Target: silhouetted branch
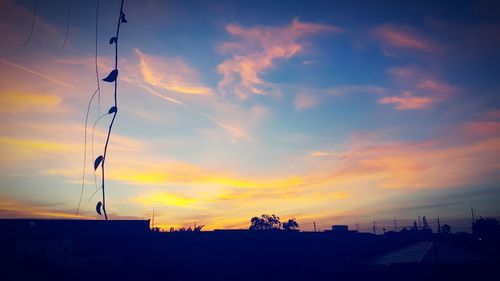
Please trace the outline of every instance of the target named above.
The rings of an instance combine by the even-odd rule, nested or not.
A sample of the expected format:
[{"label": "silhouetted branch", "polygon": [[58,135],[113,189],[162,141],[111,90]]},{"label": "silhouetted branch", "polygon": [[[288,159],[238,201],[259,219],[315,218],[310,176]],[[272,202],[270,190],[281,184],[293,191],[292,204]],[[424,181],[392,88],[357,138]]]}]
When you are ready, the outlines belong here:
[{"label": "silhouetted branch", "polygon": [[124,15],[123,10],[124,0],[122,0],[121,3],[115,38],[116,38],[115,45],[115,66],[113,71],[103,80],[107,82],[114,82],[114,103],[115,111],[109,111],[113,116],[111,122],[109,126],[105,144],[103,158],[101,163],[101,167],[102,175],[101,173],[102,183],[102,209],[106,220],[108,220],[106,209],[105,186],[105,165],[107,153],[108,143],[109,145],[110,136],[115,119],[118,112],[117,98],[118,80],[118,43],[120,28],[121,24],[127,22]]}]

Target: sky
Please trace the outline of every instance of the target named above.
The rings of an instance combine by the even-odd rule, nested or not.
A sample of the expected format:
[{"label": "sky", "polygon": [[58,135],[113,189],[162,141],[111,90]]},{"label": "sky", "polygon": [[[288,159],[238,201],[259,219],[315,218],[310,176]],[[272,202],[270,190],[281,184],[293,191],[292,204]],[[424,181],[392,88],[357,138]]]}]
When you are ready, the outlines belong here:
[{"label": "sky", "polygon": [[[433,225],[438,217],[457,231],[470,229],[470,207],[475,208],[478,216],[500,217],[500,30],[500,5],[494,1],[276,1],[125,1],[124,11],[129,21],[121,26],[119,41],[118,114],[111,136],[106,164],[106,206],[110,219],[150,219],[155,211],[155,225],[165,228],[204,224],[206,229],[247,228],[251,217],[274,213],[283,219],[296,218],[303,230],[330,228],[334,224],[348,224],[367,231],[375,220],[378,228],[392,229],[395,217],[399,227],[411,225],[413,220],[424,215]],[[102,80],[114,67],[114,48],[108,41],[114,35],[121,1],[100,1],[97,14],[97,1],[38,0],[32,35],[28,41],[36,2],[29,0],[0,0],[0,165],[0,217],[74,218],[84,178],[85,182],[79,218],[102,219],[94,210],[101,197],[99,171],[93,171],[93,160],[102,153],[111,115],[106,114],[113,103],[113,84],[100,81],[100,95],[91,102],[86,132],[85,117],[91,96],[96,90],[96,16],[97,20],[97,77]]]}]

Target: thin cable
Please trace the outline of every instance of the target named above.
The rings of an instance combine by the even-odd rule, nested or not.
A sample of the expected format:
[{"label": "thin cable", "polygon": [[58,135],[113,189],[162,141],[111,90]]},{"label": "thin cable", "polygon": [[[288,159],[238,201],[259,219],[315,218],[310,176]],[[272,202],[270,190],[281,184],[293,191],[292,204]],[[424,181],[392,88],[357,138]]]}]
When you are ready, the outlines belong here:
[{"label": "thin cable", "polygon": [[[101,101],[100,82],[99,76],[98,61],[98,38],[99,16],[99,12],[100,0],[96,0],[96,8],[95,29],[95,66],[96,82],[98,94],[98,99],[97,110],[98,116],[100,113],[100,105]],[[94,184],[97,190],[97,172],[94,168],[93,172],[94,178]],[[95,159],[94,150],[94,140],[92,136],[92,159]],[[95,131],[95,127],[94,125],[94,129]]]},{"label": "thin cable", "polygon": [[34,0],[34,7],[32,21],[30,32],[28,37],[24,45],[25,46],[27,46],[30,41],[34,30],[35,20],[37,12],[38,0]]},{"label": "thin cable", "polygon": [[[86,162],[87,135],[87,131],[88,117],[91,103],[97,93],[98,99],[98,114],[100,114],[100,85],[98,67],[98,36],[99,14],[99,5],[101,1],[97,0],[96,5],[96,11],[95,34],[95,67],[97,88],[90,100],[87,109],[85,121],[84,159],[82,182],[81,192],[77,209],[76,216],[78,216],[79,211],[83,195],[85,182]],[[97,122],[104,116],[100,116],[96,121],[93,128],[92,135],[92,157],[94,160],[94,133]],[[69,0],[67,22],[67,35],[69,31],[69,18],[71,6],[71,0]],[[94,176],[94,183],[97,188],[97,182],[96,171],[95,168],[93,172]],[[65,42],[66,38],[65,36]]]},{"label": "thin cable", "polygon": [[[94,150],[94,139],[95,129],[98,123],[103,117],[108,116],[107,112],[106,114],[101,115],[95,122],[93,126],[92,133],[92,158],[95,159]],[[94,181],[96,188],[95,192],[94,192],[88,200],[88,202],[90,201],[101,188],[97,186],[96,171],[95,169],[94,171]]]},{"label": "thin cable", "polygon": [[98,114],[100,114],[100,101],[101,97],[100,92],[100,83],[98,67],[98,36],[99,16],[99,10],[100,2],[101,1],[97,0],[96,5],[96,12],[95,31],[95,64],[96,80],[98,92]]},{"label": "thin cable", "polygon": [[75,216],[78,216],[82,198],[84,190],[85,182],[86,163],[87,149],[86,151],[87,145],[87,132],[88,118],[90,110],[90,107],[94,98],[96,95],[97,91],[95,91],[91,97],[88,103],[85,120],[84,139],[84,153],[83,168],[82,177],[81,192],[76,212]]},{"label": "thin cable", "polygon": [[69,0],[68,1],[68,6],[66,22],[66,31],[63,43],[63,48],[65,48],[66,42],[69,34],[70,22],[71,3],[73,1]]}]

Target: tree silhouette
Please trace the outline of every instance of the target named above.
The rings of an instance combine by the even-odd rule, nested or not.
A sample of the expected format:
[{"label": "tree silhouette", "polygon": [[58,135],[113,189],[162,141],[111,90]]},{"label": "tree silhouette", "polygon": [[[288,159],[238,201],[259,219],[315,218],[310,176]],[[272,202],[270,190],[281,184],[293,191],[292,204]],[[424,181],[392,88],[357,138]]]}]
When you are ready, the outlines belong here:
[{"label": "tree silhouette", "polygon": [[271,215],[264,214],[259,217],[253,217],[251,220],[251,224],[249,228],[251,230],[277,230],[281,229],[282,225],[282,224],[279,217],[273,214]]},{"label": "tree silhouette", "polygon": [[451,233],[451,226],[447,224],[444,224],[441,228],[441,232],[444,234],[448,234]]},{"label": "tree silhouette", "polygon": [[478,238],[482,240],[498,240],[500,236],[500,226],[498,220],[494,218],[478,218],[474,223],[472,229],[473,234]]},{"label": "tree silhouette", "polygon": [[295,218],[291,218],[286,222],[283,223],[283,229],[288,231],[297,230],[299,229],[299,225],[296,220]]}]

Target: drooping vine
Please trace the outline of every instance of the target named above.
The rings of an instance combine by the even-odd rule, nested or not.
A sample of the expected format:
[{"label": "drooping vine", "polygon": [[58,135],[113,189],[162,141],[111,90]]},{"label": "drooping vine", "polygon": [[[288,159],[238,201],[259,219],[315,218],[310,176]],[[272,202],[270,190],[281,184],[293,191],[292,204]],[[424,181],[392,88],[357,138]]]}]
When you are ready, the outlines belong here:
[{"label": "drooping vine", "polygon": [[118,109],[117,97],[118,83],[118,48],[120,28],[122,23],[126,23],[127,21],[126,17],[123,11],[124,0],[121,1],[120,9],[115,36],[110,39],[109,43],[115,45],[115,59],[114,68],[103,81],[110,83],[114,83],[114,105],[109,109],[108,113],[113,115],[112,119],[109,125],[105,144],[104,149],[103,155],[99,155],[94,162],[94,171],[101,165],[101,178],[102,202],[100,201],[97,203],[96,208],[97,213],[101,214],[104,213],[105,220],[108,220],[106,209],[105,184],[105,166],[111,132],[117,115]]}]

